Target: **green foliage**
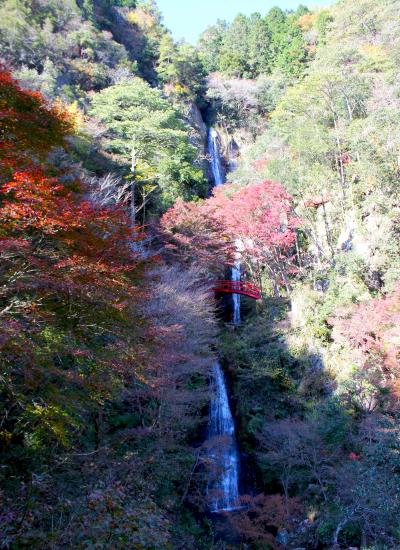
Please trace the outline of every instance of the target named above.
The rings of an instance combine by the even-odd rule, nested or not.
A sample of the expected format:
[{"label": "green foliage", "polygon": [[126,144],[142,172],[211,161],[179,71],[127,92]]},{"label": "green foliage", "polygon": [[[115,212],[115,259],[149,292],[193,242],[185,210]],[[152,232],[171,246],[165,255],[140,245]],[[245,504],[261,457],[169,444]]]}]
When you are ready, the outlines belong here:
[{"label": "green foliage", "polygon": [[180,99],[194,99],[199,98],[204,94],[205,88],[205,71],[199,56],[197,49],[187,43],[182,42],[177,45],[174,43],[170,35],[166,34],[162,39],[160,45],[158,66],[157,70],[160,80],[164,83],[166,91],[170,96]]},{"label": "green foliage", "polygon": [[326,44],[326,38],[329,27],[329,24],[333,21],[333,17],[329,11],[324,9],[319,12],[317,16],[316,27],[318,31],[318,39],[321,44]]},{"label": "green foliage", "polygon": [[[296,210],[303,220],[298,242],[299,260],[298,280],[291,292],[291,311],[285,322],[261,317],[247,320],[232,344],[224,343],[223,352],[235,366],[233,403],[237,402],[241,416],[241,435],[268,488],[279,483],[283,492],[300,497],[309,508],[310,524],[303,536],[293,532],[293,546],[308,547],[311,539],[326,547],[338,545],[366,548],[397,548],[399,543],[398,520],[398,473],[391,465],[398,459],[398,429],[393,427],[398,415],[398,335],[391,316],[399,314],[395,295],[399,277],[398,188],[398,135],[392,123],[400,114],[399,89],[394,70],[399,50],[395,2],[387,0],[378,4],[368,0],[344,1],[316,13],[315,17],[299,22],[312,32],[316,56],[302,80],[293,80],[277,100],[271,98],[269,81],[258,96],[272,111],[265,130],[243,151],[238,170],[231,175],[235,183],[246,186],[257,178],[279,179],[296,198]],[[271,39],[276,48],[275,61],[296,66],[278,47],[285,33],[285,13],[275,8],[268,16],[277,33]],[[280,370],[289,378],[270,377]]]},{"label": "green foliage", "polygon": [[154,6],[142,3],[138,8],[133,0],[127,0],[94,2],[90,0],[60,2],[56,0],[48,2],[29,2],[25,0],[7,0],[0,6],[0,43],[4,59],[15,67],[17,75],[27,87],[34,87],[53,99],[59,95],[67,101],[79,100],[84,106],[86,92],[101,90],[124,76],[137,73],[153,82],[156,78],[155,68],[158,58],[159,42],[166,31],[161,24],[161,18]]},{"label": "green foliage", "polygon": [[[88,200],[90,190],[83,183],[65,150],[76,122],[77,111],[72,105],[68,113],[59,102],[52,107],[39,93],[21,89],[5,70],[0,71],[1,144],[0,149],[0,285],[0,346],[1,350],[0,403],[1,508],[0,543],[9,548],[108,548],[174,548],[176,536],[187,548],[210,548],[210,527],[198,524],[184,508],[183,501],[188,498],[196,455],[188,442],[198,428],[207,399],[206,370],[213,358],[209,348],[215,332],[208,289],[199,279],[194,285],[195,275],[167,268],[144,276],[142,266],[150,267],[150,262],[138,261],[132,250],[133,231],[129,229],[129,221],[121,208]],[[97,104],[104,118],[115,125],[117,137],[137,135],[144,155],[158,165],[163,161],[155,158],[162,144],[172,155],[175,149],[183,167],[182,184],[186,185],[195,170],[187,160],[187,130],[168,101],[138,78],[124,96],[109,88],[110,97],[121,102],[131,116],[126,127],[117,124],[121,109],[108,110],[108,102]],[[161,171],[165,179],[172,169],[168,166]],[[146,115],[150,124],[140,123]],[[151,300],[142,299],[147,292]]]},{"label": "green foliage", "polygon": [[153,89],[141,79],[136,78],[108,88],[93,97],[90,113],[98,119],[106,128],[104,147],[120,164],[127,174],[131,176],[142,187],[149,183],[155,185],[154,204],[156,208],[164,209],[169,206],[179,197],[192,198],[205,192],[203,172],[194,165],[196,158],[196,150],[188,141],[188,128],[182,121],[177,112],[157,89]]},{"label": "green foliage", "polygon": [[225,35],[221,50],[219,64],[222,71],[232,76],[248,78],[254,76],[249,65],[250,60],[248,43],[247,43],[249,32],[250,24],[247,17],[240,13],[234,20]]},{"label": "green foliage", "polygon": [[278,69],[288,76],[298,77],[302,75],[306,66],[308,59],[305,39],[297,21],[306,12],[300,8],[294,15],[290,15],[279,8],[273,8],[264,18],[258,12],[248,17],[240,13],[229,26],[221,21],[214,26],[207,29],[200,38],[199,45],[200,53],[206,68],[209,72],[216,71],[221,71],[232,77],[247,78],[254,78],[261,74],[268,74]]},{"label": "green foliage", "polygon": [[216,24],[207,28],[200,37],[199,42],[199,52],[205,69],[208,74],[216,71],[219,69],[219,58],[224,38],[228,28],[228,25],[226,21],[218,20]]},{"label": "green foliage", "polygon": [[332,398],[321,404],[317,410],[311,413],[311,420],[317,423],[318,431],[327,447],[334,450],[338,448],[345,447],[350,438],[352,427],[352,419],[350,413],[344,409],[343,405],[339,400]]},{"label": "green foliage", "polygon": [[21,0],[17,2],[8,0],[0,7],[0,41],[5,59],[18,67],[18,75],[27,86],[34,86],[52,98],[60,95],[66,99],[82,99],[85,92],[95,89],[100,89],[109,84],[114,77],[115,71],[128,64],[128,54],[124,47],[113,40],[111,35],[100,32],[94,24],[92,6],[87,2],[82,5],[82,12],[73,0],[62,5],[56,1],[44,3],[32,3]]},{"label": "green foliage", "polygon": [[[305,380],[313,371],[313,354],[305,355],[303,349],[298,353],[289,347],[286,338],[287,334],[284,319],[287,314],[287,306],[283,301],[268,299],[263,310],[251,316],[239,333],[233,335],[229,330],[223,337],[221,349],[222,357],[231,366],[234,373],[235,395],[237,399],[237,412],[241,421],[240,434],[249,451],[266,422],[296,414],[304,414],[307,406],[303,396]],[[324,384],[328,384],[330,378],[320,371],[312,382],[313,387],[306,397],[313,400],[313,406],[324,394]]]},{"label": "green foliage", "polygon": [[137,4],[137,0],[107,0],[110,6],[115,6],[131,8],[135,8]]}]

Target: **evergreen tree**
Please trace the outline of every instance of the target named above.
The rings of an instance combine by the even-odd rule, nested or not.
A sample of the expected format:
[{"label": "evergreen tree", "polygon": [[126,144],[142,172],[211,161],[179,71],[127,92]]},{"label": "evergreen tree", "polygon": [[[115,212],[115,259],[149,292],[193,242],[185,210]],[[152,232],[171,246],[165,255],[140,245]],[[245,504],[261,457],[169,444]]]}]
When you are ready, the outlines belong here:
[{"label": "evergreen tree", "polygon": [[180,196],[191,197],[204,193],[204,177],[201,170],[193,166],[196,159],[196,149],[188,142],[188,129],[181,120],[177,112],[167,100],[163,98],[160,91],[151,87],[139,77],[107,88],[93,97],[90,114],[98,119],[107,129],[104,141],[104,147],[120,164],[130,183],[126,186],[128,199],[122,194],[130,202],[132,219],[136,221],[136,214],[143,209],[152,196],[154,207],[164,208]]},{"label": "evergreen tree", "polygon": [[250,27],[249,19],[244,14],[238,14],[229,27],[224,37],[221,49],[220,62],[220,69],[230,75],[238,77],[251,77],[252,73],[249,63],[249,54],[248,39]]},{"label": "evergreen tree", "polygon": [[205,69],[209,73],[214,72],[220,69],[220,58],[223,41],[228,28],[228,25],[226,21],[218,20],[216,24],[207,28],[200,37],[198,47],[199,45],[200,56]]}]

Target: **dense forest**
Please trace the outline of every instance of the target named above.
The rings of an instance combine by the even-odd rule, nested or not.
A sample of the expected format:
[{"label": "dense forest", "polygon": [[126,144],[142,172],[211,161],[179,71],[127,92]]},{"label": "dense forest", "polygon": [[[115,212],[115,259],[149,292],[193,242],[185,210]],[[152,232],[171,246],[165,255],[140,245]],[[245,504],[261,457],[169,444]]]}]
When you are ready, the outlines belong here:
[{"label": "dense forest", "polygon": [[196,46],[173,39],[154,0],[0,0],[0,549],[269,550],[395,550],[400,548],[400,125],[400,0],[340,0],[325,8],[271,9],[266,13],[238,14],[232,22],[220,20],[203,31]]}]

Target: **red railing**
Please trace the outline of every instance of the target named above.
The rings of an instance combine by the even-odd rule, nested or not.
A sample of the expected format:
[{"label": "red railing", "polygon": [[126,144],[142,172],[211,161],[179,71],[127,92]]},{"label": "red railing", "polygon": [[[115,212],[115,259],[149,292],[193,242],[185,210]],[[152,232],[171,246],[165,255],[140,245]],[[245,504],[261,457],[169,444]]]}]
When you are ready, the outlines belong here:
[{"label": "red railing", "polygon": [[221,293],[232,293],[244,295],[258,300],[262,298],[261,290],[255,285],[251,283],[244,281],[221,280],[216,282],[212,289],[214,292]]}]

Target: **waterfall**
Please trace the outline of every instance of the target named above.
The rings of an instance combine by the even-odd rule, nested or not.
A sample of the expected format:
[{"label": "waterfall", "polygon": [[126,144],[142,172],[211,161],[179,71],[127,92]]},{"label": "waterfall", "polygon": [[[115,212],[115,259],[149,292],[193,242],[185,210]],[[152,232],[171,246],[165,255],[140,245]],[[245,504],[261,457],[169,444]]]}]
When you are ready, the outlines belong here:
[{"label": "waterfall", "polygon": [[[214,128],[210,128],[208,134],[208,149],[210,157],[210,164],[215,186],[222,185],[225,181],[225,176],[222,165],[220,150],[220,142],[218,133]],[[241,320],[240,312],[241,298],[239,294],[233,294],[233,324],[240,324]],[[238,259],[231,271],[231,281],[240,281],[241,277],[240,268],[240,262]],[[230,162],[234,159],[232,145],[232,140],[230,143]],[[236,165],[232,167],[235,169]]]},{"label": "waterfall", "polygon": [[[240,324],[241,320],[241,294],[232,294],[233,302],[233,323],[236,325]],[[231,270],[231,281],[241,281],[241,267],[240,260],[236,260],[235,265]]]},{"label": "waterfall", "polygon": [[208,134],[208,151],[210,156],[210,160],[211,168],[215,186],[222,185],[225,181],[225,176],[222,164],[220,150],[220,144],[219,137],[217,132],[214,128],[210,128]]},{"label": "waterfall", "polygon": [[213,382],[214,396],[211,402],[209,433],[209,445],[210,451],[209,456],[212,468],[211,479],[208,485],[209,504],[212,512],[229,511],[237,508],[239,495],[238,485],[239,477],[239,458],[235,433],[235,428],[229,404],[225,379],[220,364],[216,363],[213,367]]},{"label": "waterfall", "polygon": [[[210,462],[210,476],[207,488],[210,510],[214,512],[235,510],[238,506],[239,492],[239,457],[233,419],[229,404],[225,379],[220,364],[216,363],[213,367],[212,377],[213,383],[213,395],[210,407],[210,418],[208,440],[208,455]],[[217,131],[210,127],[208,135],[208,149],[210,157],[210,162],[214,186],[222,185],[225,181],[225,175],[221,158],[219,137]],[[240,323],[240,295],[233,294],[234,307],[233,322],[236,324]],[[240,280],[240,264],[239,259],[232,270],[232,280]]]}]

